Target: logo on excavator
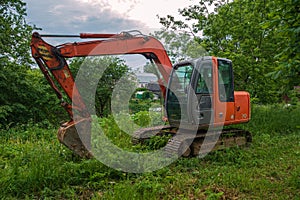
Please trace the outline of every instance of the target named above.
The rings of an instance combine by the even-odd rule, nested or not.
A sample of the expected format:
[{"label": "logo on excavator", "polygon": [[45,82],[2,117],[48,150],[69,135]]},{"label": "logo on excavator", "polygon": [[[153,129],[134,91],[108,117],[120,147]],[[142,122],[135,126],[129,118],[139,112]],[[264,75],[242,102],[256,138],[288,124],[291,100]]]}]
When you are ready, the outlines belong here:
[{"label": "logo on excavator", "polygon": [[43,45],[39,45],[37,49],[38,49],[39,54],[41,55],[43,59],[47,61],[52,59],[53,57],[50,53],[48,49],[44,46]]}]

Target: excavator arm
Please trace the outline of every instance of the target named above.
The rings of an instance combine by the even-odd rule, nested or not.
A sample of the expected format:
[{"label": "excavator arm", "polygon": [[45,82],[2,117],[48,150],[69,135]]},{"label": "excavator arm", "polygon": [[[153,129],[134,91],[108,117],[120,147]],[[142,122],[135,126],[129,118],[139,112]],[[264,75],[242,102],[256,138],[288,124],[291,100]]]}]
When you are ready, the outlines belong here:
[{"label": "excavator arm", "polygon": [[[47,80],[60,100],[62,105],[66,110],[70,116],[71,120],[62,125],[58,132],[58,137],[60,141],[77,154],[83,157],[90,157],[90,147],[81,143],[89,144],[89,134],[83,137],[78,135],[75,125],[78,124],[85,124],[80,127],[85,127],[88,131],[90,116],[77,88],[72,74],[67,63],[66,58],[106,55],[140,54],[154,61],[162,77],[159,81],[164,98],[165,96],[165,89],[164,85],[168,84],[169,79],[172,69],[172,64],[162,44],[156,39],[152,37],[143,35],[142,34],[134,35],[129,32],[123,32],[119,34],[98,34],[82,33],[78,36],[70,35],[65,35],[62,37],[72,37],[89,38],[98,39],[89,41],[68,43],[55,46],[49,44],[43,40],[43,37],[60,37],[63,35],[41,35],[36,32],[32,34],[31,47],[32,55]],[[58,83],[67,97],[71,100],[72,104],[67,103],[63,99],[63,95],[56,83]],[[77,111],[82,119],[73,120],[73,110]]]},{"label": "excavator arm", "polygon": [[[74,82],[74,79],[71,73],[65,58],[80,57],[106,55],[142,54],[147,58],[153,60],[161,74],[163,79],[159,80],[163,94],[165,93],[164,85],[168,85],[168,81],[172,68],[172,64],[162,44],[155,38],[143,35],[139,36],[134,36],[129,33],[113,34],[95,34],[81,33],[79,37],[82,38],[107,38],[104,40],[98,40],[83,42],[78,42],[63,44],[55,47],[47,43],[43,40],[41,35],[36,32],[32,34],[31,48],[32,54],[38,65],[58,97],[58,98],[62,100],[62,95],[52,78],[51,73],[64,91],[75,107],[73,108],[82,112],[83,117],[88,116],[86,112],[86,108],[82,100]],[[63,105],[72,119],[72,106],[65,103]],[[46,35],[44,36],[48,37],[51,35]]]}]

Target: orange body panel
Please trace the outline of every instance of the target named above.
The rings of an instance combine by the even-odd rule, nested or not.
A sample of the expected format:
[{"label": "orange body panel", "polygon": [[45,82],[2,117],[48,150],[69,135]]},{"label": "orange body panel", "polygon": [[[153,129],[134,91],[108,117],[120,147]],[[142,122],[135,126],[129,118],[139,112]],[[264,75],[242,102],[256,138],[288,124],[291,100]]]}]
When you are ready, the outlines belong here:
[{"label": "orange body panel", "polygon": [[247,122],[249,121],[251,116],[250,109],[250,94],[247,92],[243,91],[239,91],[234,93],[235,101],[235,118],[234,123],[242,123]]},{"label": "orange body panel", "polygon": [[235,91],[234,94],[234,102],[221,102],[218,95],[219,88],[218,79],[217,59],[216,57],[212,57],[213,63],[213,68],[214,86],[213,98],[214,100],[214,126],[223,126],[234,124],[245,123],[249,121],[250,119],[250,95],[248,92],[242,91]]}]

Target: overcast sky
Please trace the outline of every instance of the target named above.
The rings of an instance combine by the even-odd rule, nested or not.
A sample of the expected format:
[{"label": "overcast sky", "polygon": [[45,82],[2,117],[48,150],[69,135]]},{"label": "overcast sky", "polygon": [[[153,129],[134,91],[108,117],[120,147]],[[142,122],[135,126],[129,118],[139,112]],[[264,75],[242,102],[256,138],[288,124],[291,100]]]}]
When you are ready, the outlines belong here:
[{"label": "overcast sky", "polygon": [[[153,32],[161,27],[157,15],[164,17],[169,14],[179,18],[178,9],[186,7],[195,4],[198,0],[24,0],[27,5],[27,22],[42,29],[39,33],[58,34],[77,34],[85,32],[106,33],[119,33],[123,31],[134,30],[139,30],[146,34]],[[125,61],[133,68],[138,68],[144,65],[146,61],[141,55],[139,59],[126,56]],[[57,39],[47,38],[47,41],[54,45],[66,42],[70,42],[70,39]]]},{"label": "overcast sky", "polygon": [[156,15],[158,15],[162,17],[170,14],[174,16],[178,16],[178,9],[186,7],[197,2],[194,0],[48,0],[24,0],[27,4],[27,22],[35,25],[38,27],[43,29],[42,33],[53,33],[74,34],[82,32],[99,32],[103,33],[112,32],[114,33],[128,30],[137,29],[147,33],[160,28],[159,20]]}]

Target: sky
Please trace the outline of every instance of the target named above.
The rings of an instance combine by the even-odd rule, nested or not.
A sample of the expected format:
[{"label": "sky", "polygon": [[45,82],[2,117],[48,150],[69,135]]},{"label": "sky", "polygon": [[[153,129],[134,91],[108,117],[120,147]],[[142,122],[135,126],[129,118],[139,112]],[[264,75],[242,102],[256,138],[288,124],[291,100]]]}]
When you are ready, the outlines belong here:
[{"label": "sky", "polygon": [[[178,9],[186,7],[197,3],[197,0],[24,0],[27,8],[27,15],[26,19],[28,23],[42,29],[38,31],[42,34],[70,34],[74,35],[81,33],[119,33],[123,31],[138,30],[145,34],[152,33],[162,27],[157,16],[164,17],[171,15],[179,19],[181,17],[178,13]],[[143,56],[126,56],[122,57],[131,68],[140,69],[140,66],[145,65],[146,61]],[[70,42],[70,39],[57,39],[47,38],[46,41],[53,45],[56,45],[61,43]]]},{"label": "sky", "polygon": [[179,8],[183,8],[196,3],[196,0],[114,0],[53,0],[49,1],[43,0],[24,0],[27,5],[27,22],[41,28],[43,33],[76,34],[82,32],[97,32],[106,33],[110,32],[114,33],[129,30],[137,29],[147,33],[152,32],[162,27],[159,22],[157,15],[163,17],[169,14],[175,16],[179,17],[178,10]]}]

